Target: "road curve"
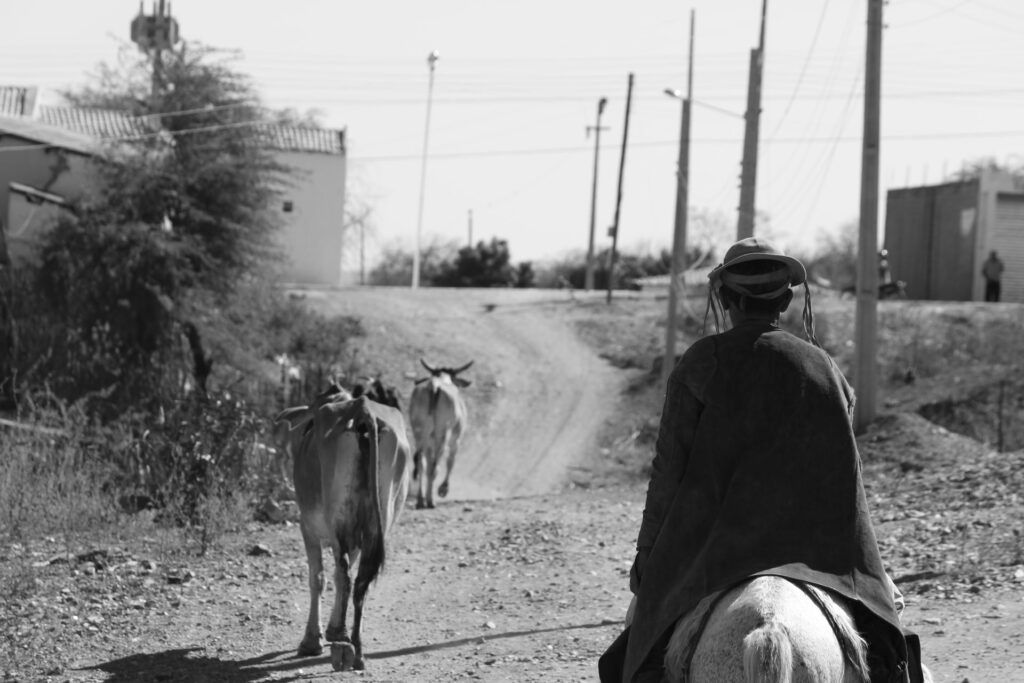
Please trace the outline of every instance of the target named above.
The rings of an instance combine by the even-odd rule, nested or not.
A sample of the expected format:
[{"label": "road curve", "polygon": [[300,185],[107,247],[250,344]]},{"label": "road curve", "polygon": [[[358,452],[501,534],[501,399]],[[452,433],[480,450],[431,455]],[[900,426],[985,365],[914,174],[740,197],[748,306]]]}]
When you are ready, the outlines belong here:
[{"label": "road curve", "polygon": [[310,305],[323,313],[354,315],[362,320],[367,336],[357,343],[360,358],[370,371],[381,371],[408,398],[412,385],[410,378],[424,374],[418,360],[421,356],[433,364],[456,366],[474,359],[475,365],[465,374],[474,384],[465,392],[470,414],[470,427],[461,445],[450,484],[453,499],[476,499],[539,494],[561,489],[567,484],[570,467],[598,458],[598,430],[615,409],[623,382],[622,374],[601,359],[577,337],[564,315],[565,307],[574,305],[565,295],[553,290],[349,288],[340,290],[304,292]]}]

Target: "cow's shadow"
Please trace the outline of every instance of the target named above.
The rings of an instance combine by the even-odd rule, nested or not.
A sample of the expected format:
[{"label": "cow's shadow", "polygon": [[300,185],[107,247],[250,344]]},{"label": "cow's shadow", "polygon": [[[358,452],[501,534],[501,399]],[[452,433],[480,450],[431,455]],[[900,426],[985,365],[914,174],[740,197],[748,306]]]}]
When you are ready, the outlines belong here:
[{"label": "cow's shadow", "polygon": [[[244,660],[224,659],[198,654],[203,648],[182,648],[160,652],[131,655],[92,666],[86,669],[103,671],[110,675],[107,682],[120,683],[150,681],[171,683],[180,681],[245,683],[250,681],[265,680],[270,672],[296,671],[296,678],[305,677],[305,673],[297,670],[330,663],[330,656],[298,658],[294,650],[266,653]],[[278,680],[296,680],[287,678]]]}]

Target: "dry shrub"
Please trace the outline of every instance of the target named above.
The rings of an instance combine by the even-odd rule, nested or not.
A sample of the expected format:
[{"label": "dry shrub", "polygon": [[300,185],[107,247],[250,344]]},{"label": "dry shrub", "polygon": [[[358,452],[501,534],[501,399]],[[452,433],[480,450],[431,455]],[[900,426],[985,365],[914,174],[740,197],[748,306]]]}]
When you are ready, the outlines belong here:
[{"label": "dry shrub", "polygon": [[75,410],[64,414],[42,414],[41,419],[22,428],[0,431],[0,487],[0,536],[10,541],[28,540],[46,535],[61,535],[67,538],[111,521],[117,514],[110,496],[103,493],[105,483],[109,478],[111,468],[97,457],[97,450],[91,446],[83,415]]}]

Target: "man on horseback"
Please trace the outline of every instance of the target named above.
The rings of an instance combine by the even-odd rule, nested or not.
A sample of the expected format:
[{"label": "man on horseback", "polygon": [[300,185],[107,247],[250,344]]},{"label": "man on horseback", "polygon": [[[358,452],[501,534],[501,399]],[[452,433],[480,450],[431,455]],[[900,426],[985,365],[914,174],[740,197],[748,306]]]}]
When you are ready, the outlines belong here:
[{"label": "man on horseback", "polygon": [[[728,590],[753,576],[770,575],[823,588],[845,601],[867,643],[871,681],[915,681],[921,674],[908,674],[908,648],[894,604],[894,586],[884,570],[868,512],[852,421],[854,393],[831,357],[819,347],[813,333],[813,315],[804,266],[760,238],[748,238],[733,245],[710,275],[708,307],[717,324],[727,312],[732,329],[697,340],[684,354],[669,378],[630,585],[636,601],[633,622],[600,661],[601,681],[661,681],[665,646],[676,622],[709,595]],[[805,288],[803,324],[809,343],[779,328],[780,316],[793,299],[792,285]]]}]

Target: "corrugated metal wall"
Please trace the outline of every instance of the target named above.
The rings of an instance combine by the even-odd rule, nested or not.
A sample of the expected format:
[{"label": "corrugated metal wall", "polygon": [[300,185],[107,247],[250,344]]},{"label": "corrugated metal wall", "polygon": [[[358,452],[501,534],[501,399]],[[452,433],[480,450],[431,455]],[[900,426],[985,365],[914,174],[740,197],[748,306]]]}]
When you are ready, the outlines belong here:
[{"label": "corrugated metal wall", "polygon": [[889,253],[890,268],[893,278],[907,282],[907,298],[920,299],[928,298],[929,268],[928,260],[920,256],[930,252],[931,234],[931,217],[932,197],[929,188],[909,188],[889,191],[887,195],[885,229],[885,247]]},{"label": "corrugated metal wall", "polygon": [[975,247],[978,224],[979,187],[977,182],[968,182],[934,186],[933,222],[933,240],[930,258],[931,266],[930,299],[953,301],[972,301],[975,272]]},{"label": "corrugated metal wall", "polygon": [[942,300],[971,300],[974,272],[975,241],[977,237],[979,185],[977,181],[934,186],[891,190],[887,194],[885,242],[893,278],[906,281],[908,298]]}]

